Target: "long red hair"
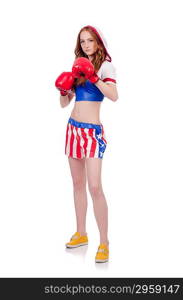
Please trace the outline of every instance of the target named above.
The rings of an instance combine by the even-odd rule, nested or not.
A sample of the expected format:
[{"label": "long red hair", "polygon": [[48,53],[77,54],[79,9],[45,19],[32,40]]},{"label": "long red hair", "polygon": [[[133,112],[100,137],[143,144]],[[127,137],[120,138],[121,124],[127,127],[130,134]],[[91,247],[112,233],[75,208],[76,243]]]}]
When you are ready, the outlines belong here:
[{"label": "long red hair", "polygon": [[[79,57],[84,57],[88,58],[88,57],[83,51],[80,42],[80,35],[82,31],[88,31],[92,36],[95,41],[96,41],[97,45],[97,49],[95,53],[93,55],[92,63],[94,66],[95,72],[97,72],[100,68],[101,65],[105,59],[107,54],[105,49],[102,43],[96,34],[90,27],[86,26],[82,28],[78,34],[77,39],[76,45],[74,53],[75,53],[75,59],[77,59]],[[83,84],[86,80],[85,78],[79,78],[75,79],[75,85]]]}]

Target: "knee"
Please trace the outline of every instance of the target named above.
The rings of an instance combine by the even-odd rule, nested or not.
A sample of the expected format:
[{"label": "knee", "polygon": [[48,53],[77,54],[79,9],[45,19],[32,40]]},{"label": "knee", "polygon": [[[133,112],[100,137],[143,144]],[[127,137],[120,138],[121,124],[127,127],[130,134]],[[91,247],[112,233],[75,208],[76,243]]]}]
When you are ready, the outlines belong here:
[{"label": "knee", "polygon": [[82,180],[78,179],[75,179],[77,180],[73,180],[73,188],[76,190],[81,190],[86,188],[86,182],[85,181],[81,179]]},{"label": "knee", "polygon": [[103,193],[102,186],[98,184],[91,184],[88,186],[91,196],[96,197],[98,197],[102,195]]}]

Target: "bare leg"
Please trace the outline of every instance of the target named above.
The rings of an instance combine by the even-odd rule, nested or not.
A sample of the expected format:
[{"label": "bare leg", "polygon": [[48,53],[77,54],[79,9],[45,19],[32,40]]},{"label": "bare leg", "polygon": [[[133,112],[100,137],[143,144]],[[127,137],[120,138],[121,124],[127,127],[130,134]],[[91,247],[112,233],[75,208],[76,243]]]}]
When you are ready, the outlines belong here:
[{"label": "bare leg", "polygon": [[74,200],[76,217],[77,229],[76,231],[80,232],[81,236],[86,234],[86,223],[87,203],[86,180],[86,176],[85,159],[77,159],[70,157],[68,157],[72,179],[73,181],[73,188]]},{"label": "bare leg", "polygon": [[101,180],[102,159],[98,158],[87,158],[86,161],[86,166],[88,181],[88,186],[93,202],[93,204],[94,212],[97,224],[100,234],[100,243],[104,243],[108,245],[109,244],[108,235],[108,208],[105,196],[103,192]]}]

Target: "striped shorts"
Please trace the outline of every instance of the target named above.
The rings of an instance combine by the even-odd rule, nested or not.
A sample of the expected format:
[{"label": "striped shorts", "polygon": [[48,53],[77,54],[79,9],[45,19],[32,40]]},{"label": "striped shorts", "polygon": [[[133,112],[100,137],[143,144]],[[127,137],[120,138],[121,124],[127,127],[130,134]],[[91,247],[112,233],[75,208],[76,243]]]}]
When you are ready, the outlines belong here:
[{"label": "striped shorts", "polygon": [[107,143],[104,132],[103,125],[88,123],[79,122],[71,118],[69,118],[66,131],[65,150],[65,154],[69,157],[78,158],[76,159],[89,158],[101,158],[102,160],[106,147]]}]

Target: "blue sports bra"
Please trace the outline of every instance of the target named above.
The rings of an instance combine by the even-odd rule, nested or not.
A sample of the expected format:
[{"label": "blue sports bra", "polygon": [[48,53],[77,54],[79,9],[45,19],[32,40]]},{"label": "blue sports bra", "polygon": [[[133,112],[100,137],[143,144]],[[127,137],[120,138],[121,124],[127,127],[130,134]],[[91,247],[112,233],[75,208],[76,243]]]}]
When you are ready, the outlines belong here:
[{"label": "blue sports bra", "polygon": [[75,94],[76,96],[75,101],[94,101],[99,102],[103,101],[104,97],[104,96],[101,91],[97,88],[95,84],[91,83],[88,79],[82,86],[82,84],[75,87]]}]

